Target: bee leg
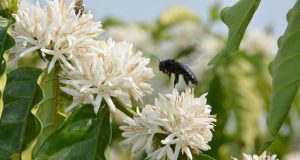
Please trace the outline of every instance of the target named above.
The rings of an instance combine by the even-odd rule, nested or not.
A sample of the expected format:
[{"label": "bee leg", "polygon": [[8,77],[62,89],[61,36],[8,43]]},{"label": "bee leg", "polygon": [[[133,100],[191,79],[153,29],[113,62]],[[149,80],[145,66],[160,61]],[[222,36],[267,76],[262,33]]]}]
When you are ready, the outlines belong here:
[{"label": "bee leg", "polygon": [[176,73],[175,75],[174,86],[175,87],[179,80],[179,74]]},{"label": "bee leg", "polygon": [[189,79],[185,76],[183,76],[184,80],[187,86],[188,84],[189,86]]},{"label": "bee leg", "polygon": [[171,76],[171,72],[168,72],[169,80],[170,81]]}]

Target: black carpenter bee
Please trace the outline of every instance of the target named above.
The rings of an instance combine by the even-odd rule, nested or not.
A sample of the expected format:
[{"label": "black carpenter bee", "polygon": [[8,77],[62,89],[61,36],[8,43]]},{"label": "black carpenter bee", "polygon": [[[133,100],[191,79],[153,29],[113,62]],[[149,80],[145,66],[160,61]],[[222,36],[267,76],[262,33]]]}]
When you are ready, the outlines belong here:
[{"label": "black carpenter bee", "polygon": [[160,61],[159,66],[159,70],[163,72],[164,73],[168,74],[169,78],[170,78],[172,73],[175,75],[174,86],[178,83],[179,79],[179,75],[181,74],[182,75],[184,80],[187,85],[189,85],[189,81],[194,85],[198,85],[198,81],[196,77],[189,67],[186,65],[178,62],[172,59],[170,59],[166,60]]}]

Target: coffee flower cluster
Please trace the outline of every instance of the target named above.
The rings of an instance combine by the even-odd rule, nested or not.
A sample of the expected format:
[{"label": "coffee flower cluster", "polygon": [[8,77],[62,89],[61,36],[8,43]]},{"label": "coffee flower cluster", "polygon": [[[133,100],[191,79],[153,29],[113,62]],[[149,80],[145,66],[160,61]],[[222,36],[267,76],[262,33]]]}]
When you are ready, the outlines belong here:
[{"label": "coffee flower cluster", "polygon": [[210,115],[211,107],[206,102],[206,94],[205,94],[198,98],[194,98],[193,90],[187,88],[184,93],[179,94],[175,88],[172,94],[160,95],[158,99],[155,100],[155,105],[146,105],[138,115],[132,119],[128,118],[125,125],[120,127],[124,131],[123,135],[126,139],[121,143],[131,145],[131,151],[133,155],[141,150],[145,150],[149,158],[154,159],[167,159],[176,160],[179,156],[180,152],[183,157],[184,153],[189,159],[192,159],[192,153],[196,154],[202,151],[210,150],[208,143],[212,138],[212,132],[216,120],[214,115]]},{"label": "coffee flower cluster", "polygon": [[12,51],[16,60],[26,55],[34,52],[39,54],[45,59],[49,59],[48,74],[58,62],[61,68],[60,79],[63,86],[60,88],[65,92],[73,97],[73,103],[65,111],[69,111],[73,108],[81,104],[90,103],[94,105],[94,111],[97,113],[103,98],[106,102],[112,111],[116,109],[112,97],[118,99],[126,105],[131,107],[131,96],[136,100],[140,100],[147,93],[151,93],[152,89],[150,84],[148,84],[148,80],[154,76],[152,69],[145,66],[149,63],[149,59],[144,57],[141,52],[133,52],[131,44],[124,42],[115,42],[111,39],[104,41],[96,38],[103,32],[103,30],[100,22],[95,22],[93,16],[90,12],[84,13],[81,11],[75,11],[75,1],[68,4],[63,0],[47,0],[44,8],[38,2],[34,5],[27,7],[21,6],[19,10],[15,16],[16,20],[13,30],[14,37],[16,38],[17,44]]},{"label": "coffee flower cluster", "polygon": [[[268,156],[267,155],[266,150],[265,152],[260,155],[261,156],[255,155],[248,155],[244,153],[243,154],[243,159],[241,160],[279,160],[275,157],[277,157],[276,155]],[[236,158],[231,158],[234,160],[239,160]]]}]

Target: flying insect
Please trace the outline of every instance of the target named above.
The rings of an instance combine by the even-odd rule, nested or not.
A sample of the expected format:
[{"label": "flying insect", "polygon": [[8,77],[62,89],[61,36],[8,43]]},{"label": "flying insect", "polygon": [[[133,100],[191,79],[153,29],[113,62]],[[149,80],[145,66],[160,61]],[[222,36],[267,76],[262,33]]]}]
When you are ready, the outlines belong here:
[{"label": "flying insect", "polygon": [[197,86],[198,85],[198,81],[196,77],[190,68],[186,65],[178,62],[172,59],[168,59],[166,60],[160,61],[159,66],[159,70],[163,72],[164,73],[168,74],[169,78],[170,78],[172,73],[175,75],[174,86],[179,82],[179,77],[181,74],[183,78],[187,86],[188,84],[189,86],[189,82],[193,83],[192,84]]}]

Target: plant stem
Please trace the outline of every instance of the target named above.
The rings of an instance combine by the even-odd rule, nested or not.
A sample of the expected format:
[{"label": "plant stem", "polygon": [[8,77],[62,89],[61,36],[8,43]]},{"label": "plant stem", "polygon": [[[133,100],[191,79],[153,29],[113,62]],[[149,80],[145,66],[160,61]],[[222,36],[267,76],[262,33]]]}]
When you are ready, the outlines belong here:
[{"label": "plant stem", "polygon": [[128,116],[132,118],[135,116],[137,116],[137,113],[131,109],[125,106],[119,101],[116,99],[113,100],[116,105],[117,110],[118,109]]}]

